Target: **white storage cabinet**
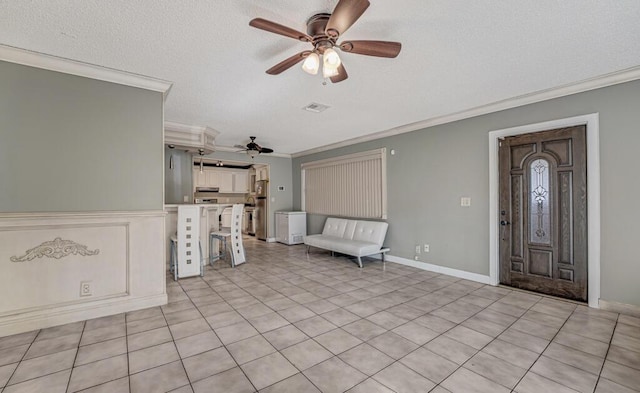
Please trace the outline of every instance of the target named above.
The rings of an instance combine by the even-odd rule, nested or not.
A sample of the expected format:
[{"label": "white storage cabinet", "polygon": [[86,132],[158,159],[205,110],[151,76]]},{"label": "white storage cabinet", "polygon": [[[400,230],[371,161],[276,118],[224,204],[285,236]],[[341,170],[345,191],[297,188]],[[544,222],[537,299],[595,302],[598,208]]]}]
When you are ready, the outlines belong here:
[{"label": "white storage cabinet", "polygon": [[284,211],[275,212],[276,224],[276,241],[282,243],[289,245],[299,244],[303,243],[303,239],[306,234],[306,212],[302,211],[292,211],[288,212]]}]

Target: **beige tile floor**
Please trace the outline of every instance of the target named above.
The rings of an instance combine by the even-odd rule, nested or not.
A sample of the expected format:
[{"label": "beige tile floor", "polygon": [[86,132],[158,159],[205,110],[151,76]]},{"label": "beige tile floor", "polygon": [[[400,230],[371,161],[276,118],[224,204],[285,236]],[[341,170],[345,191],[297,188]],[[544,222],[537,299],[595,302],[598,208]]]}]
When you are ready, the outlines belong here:
[{"label": "beige tile floor", "polygon": [[640,319],[503,288],[493,287],[395,264],[369,261],[362,270],[345,257],[331,258],[328,253],[314,249],[308,257],[303,246],[288,246],[247,240],[248,263],[232,270],[221,261],[202,278],[167,280],[168,305],[0,338],[0,392],[196,392],[420,392],[596,392],[600,393],[640,391]]}]

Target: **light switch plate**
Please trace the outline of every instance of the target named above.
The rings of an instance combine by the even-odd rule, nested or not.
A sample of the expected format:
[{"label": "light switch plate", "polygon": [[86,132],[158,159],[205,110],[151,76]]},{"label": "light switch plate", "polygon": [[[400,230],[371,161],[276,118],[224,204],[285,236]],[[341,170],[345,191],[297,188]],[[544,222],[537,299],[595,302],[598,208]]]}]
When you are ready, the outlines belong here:
[{"label": "light switch plate", "polygon": [[471,205],[471,198],[469,197],[461,197],[461,200],[460,205],[463,207],[470,207]]}]

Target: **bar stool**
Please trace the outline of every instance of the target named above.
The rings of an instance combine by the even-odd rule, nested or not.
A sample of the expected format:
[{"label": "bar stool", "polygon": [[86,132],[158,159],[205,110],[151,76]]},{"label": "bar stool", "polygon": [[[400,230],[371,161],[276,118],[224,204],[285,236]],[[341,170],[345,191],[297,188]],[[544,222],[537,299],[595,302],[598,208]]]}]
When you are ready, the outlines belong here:
[{"label": "bar stool", "polygon": [[[209,237],[209,256],[210,264],[213,265],[213,262],[225,257],[228,242],[226,241],[231,239],[231,231],[211,231]],[[221,246],[217,255],[214,255],[213,250],[214,240],[221,242]]]},{"label": "bar stool", "polygon": [[242,223],[244,216],[244,204],[235,204],[232,208],[231,231],[231,241],[232,263],[232,268],[246,262],[242,236]]},{"label": "bar stool", "polygon": [[[227,248],[230,244],[231,266],[234,267],[245,262],[244,251],[242,243],[242,235],[241,231],[244,206],[243,204],[236,204],[232,206],[232,212],[231,227],[227,230],[223,230],[211,231],[209,236],[210,264],[224,257],[227,251]],[[213,255],[213,243],[214,239],[222,243],[218,255]]]},{"label": "bar stool", "polygon": [[200,207],[191,205],[180,205],[178,208],[177,233],[170,237],[170,270],[174,275],[174,279],[189,277],[198,275],[203,276],[204,272],[204,268],[202,262],[202,254],[201,245],[199,240],[200,222]]}]

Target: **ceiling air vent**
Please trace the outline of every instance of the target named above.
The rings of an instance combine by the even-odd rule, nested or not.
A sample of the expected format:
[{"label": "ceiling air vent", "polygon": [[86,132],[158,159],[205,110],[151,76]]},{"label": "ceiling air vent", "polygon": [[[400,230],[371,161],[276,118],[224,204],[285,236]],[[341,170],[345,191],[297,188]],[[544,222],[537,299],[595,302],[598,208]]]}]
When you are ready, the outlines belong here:
[{"label": "ceiling air vent", "polygon": [[303,109],[310,112],[319,113],[324,111],[330,107],[327,105],[312,102],[308,105],[303,108],[301,109]]}]

